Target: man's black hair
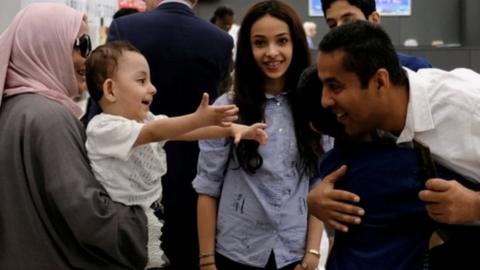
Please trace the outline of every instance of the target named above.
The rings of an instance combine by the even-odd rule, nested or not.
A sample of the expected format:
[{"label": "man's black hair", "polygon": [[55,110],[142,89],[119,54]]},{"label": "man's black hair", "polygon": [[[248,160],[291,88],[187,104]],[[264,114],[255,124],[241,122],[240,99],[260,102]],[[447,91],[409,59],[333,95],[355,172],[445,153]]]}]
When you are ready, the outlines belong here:
[{"label": "man's black hair", "polygon": [[341,50],[345,53],[343,61],[343,66],[347,71],[354,72],[360,80],[362,88],[366,88],[370,79],[381,68],[385,68],[389,73],[390,81],[395,85],[406,85],[408,81],[406,74],[399,62],[398,56],[388,35],[382,28],[367,21],[357,21],[334,28],[323,38],[319,45],[320,52],[326,53],[330,53],[337,50]]}]

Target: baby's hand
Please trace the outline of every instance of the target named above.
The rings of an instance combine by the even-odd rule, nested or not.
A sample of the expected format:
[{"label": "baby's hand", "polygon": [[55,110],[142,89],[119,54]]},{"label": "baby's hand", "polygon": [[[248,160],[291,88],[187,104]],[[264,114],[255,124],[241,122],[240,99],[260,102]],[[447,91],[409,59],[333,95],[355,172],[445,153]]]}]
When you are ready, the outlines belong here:
[{"label": "baby's hand", "polygon": [[250,126],[232,123],[231,127],[232,129],[232,135],[234,138],[234,143],[237,144],[243,139],[250,140],[254,140],[260,143],[261,144],[266,144],[268,138],[268,134],[265,132],[265,128],[268,126],[264,123],[257,123]]},{"label": "baby's hand", "polygon": [[209,95],[206,93],[204,93],[200,104],[196,111],[200,121],[202,122],[202,126],[217,125],[223,127],[229,127],[232,123],[234,121],[238,119],[238,109],[236,105],[219,105],[221,106],[213,105],[209,105]]}]

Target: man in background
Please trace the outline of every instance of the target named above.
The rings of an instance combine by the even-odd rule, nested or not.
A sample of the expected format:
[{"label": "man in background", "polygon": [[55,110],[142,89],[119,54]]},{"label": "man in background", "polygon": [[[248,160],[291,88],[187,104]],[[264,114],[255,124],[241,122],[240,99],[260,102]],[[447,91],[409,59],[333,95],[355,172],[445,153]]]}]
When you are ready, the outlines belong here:
[{"label": "man in background", "polygon": [[[381,17],[379,12],[376,9],[376,5],[375,0],[321,0],[322,7],[327,25],[331,28],[337,27],[350,22],[362,20],[362,21],[366,20],[374,24],[380,24]],[[432,68],[431,64],[426,59],[404,54],[397,53],[401,65],[415,71],[422,68]]]},{"label": "man in background", "polygon": [[308,21],[306,22],[304,22],[303,27],[305,31],[307,39],[307,42],[309,49],[315,49],[315,45],[313,40],[317,33],[317,26],[314,22]]},{"label": "man in background", "polygon": [[218,27],[226,32],[229,32],[234,22],[234,12],[231,8],[224,6],[220,6],[215,10],[214,14],[210,20],[210,22],[218,26]]}]

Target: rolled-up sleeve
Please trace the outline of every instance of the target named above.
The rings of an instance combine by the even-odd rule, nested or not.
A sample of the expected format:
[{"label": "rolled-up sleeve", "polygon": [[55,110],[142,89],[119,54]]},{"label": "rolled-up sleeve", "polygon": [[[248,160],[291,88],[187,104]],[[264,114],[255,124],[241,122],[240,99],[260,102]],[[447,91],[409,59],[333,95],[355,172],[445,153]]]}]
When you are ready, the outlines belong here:
[{"label": "rolled-up sleeve", "polygon": [[193,186],[197,193],[204,194],[214,197],[219,197],[221,192],[222,186],[230,152],[230,141],[225,139],[218,139],[216,140],[204,140],[199,142],[200,152],[198,162],[197,175],[193,182]]},{"label": "rolled-up sleeve", "polygon": [[[214,139],[210,140],[203,140],[199,141],[199,145],[200,151],[198,160],[197,175],[192,183],[194,188],[198,194],[204,194],[218,198],[221,192],[226,168],[229,164],[228,159],[233,153],[230,139]],[[215,101],[214,105],[225,105],[230,103],[227,94],[224,94]]]}]

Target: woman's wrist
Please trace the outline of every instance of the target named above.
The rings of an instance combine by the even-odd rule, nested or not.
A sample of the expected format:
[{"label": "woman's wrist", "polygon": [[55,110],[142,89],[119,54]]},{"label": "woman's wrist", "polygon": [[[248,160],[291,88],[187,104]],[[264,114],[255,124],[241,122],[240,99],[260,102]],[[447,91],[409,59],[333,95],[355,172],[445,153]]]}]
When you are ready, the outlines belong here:
[{"label": "woman's wrist", "polygon": [[200,253],[199,255],[199,259],[207,258],[209,257],[213,257],[215,256],[214,252],[206,252],[204,253]]},{"label": "woman's wrist", "polygon": [[215,256],[214,252],[207,252],[205,253],[200,253],[199,256],[199,267],[202,268],[210,266],[215,265]]},{"label": "woman's wrist", "polygon": [[208,262],[202,263],[199,264],[199,267],[202,268],[215,265],[215,263],[213,260],[212,262]]},{"label": "woman's wrist", "polygon": [[320,257],[320,254],[318,250],[314,249],[308,249],[305,254],[302,261],[298,264],[303,268],[301,269],[315,269],[318,265]]},{"label": "woman's wrist", "polygon": [[320,258],[320,253],[318,249],[308,249],[305,255],[310,254],[317,257],[318,258]]}]

